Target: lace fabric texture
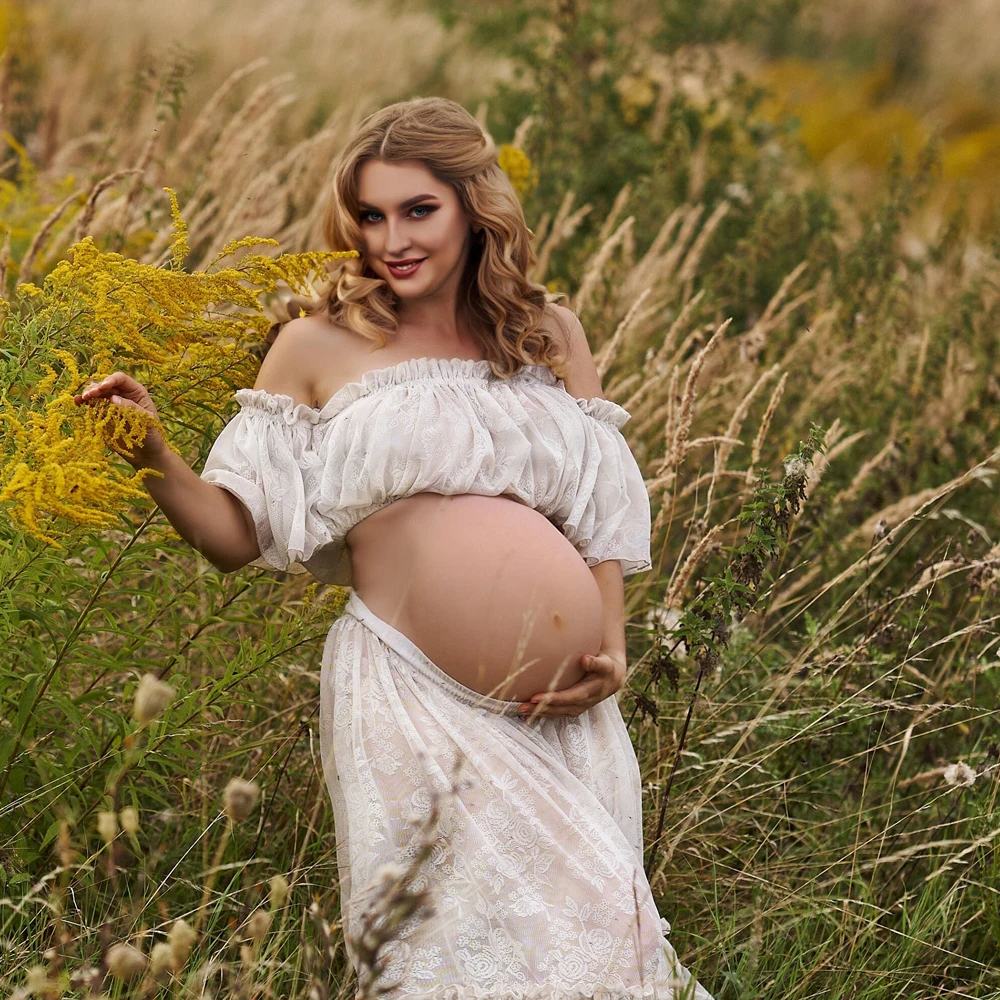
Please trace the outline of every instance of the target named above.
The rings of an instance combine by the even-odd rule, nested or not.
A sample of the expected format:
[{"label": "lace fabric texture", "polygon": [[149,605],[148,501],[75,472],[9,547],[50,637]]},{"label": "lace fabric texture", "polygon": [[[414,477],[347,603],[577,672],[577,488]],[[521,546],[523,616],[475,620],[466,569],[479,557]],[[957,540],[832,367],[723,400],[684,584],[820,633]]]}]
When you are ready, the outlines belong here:
[{"label": "lace fabric texture", "polygon": [[351,586],[351,567],[343,540],[352,527],[387,503],[422,492],[512,496],[544,514],[573,543],[588,565],[619,558],[625,577],[650,569],[650,505],[640,469],[621,431],[631,414],[611,400],[574,398],[546,366],[527,366],[508,380],[496,378],[485,360],[415,358],[364,374],[361,381],[344,385],[320,410],[296,403],[288,396],[249,388],[235,391],[240,408],[214,441],[200,477],[231,492],[246,505],[254,521],[261,556],[251,565],[293,572],[309,571],[321,581]]},{"label": "lace fabric texture", "polygon": [[[320,741],[323,767],[334,810],[344,930],[352,960],[357,963],[352,941],[362,931],[361,915],[378,889],[381,866],[405,864],[417,851],[417,821],[428,814],[433,789],[442,792],[438,846],[420,868],[414,889],[430,888],[434,912],[404,922],[385,951],[390,961],[376,982],[389,1000],[619,1000],[626,998],[713,1000],[681,964],[667,937],[670,924],[658,914],[642,866],[641,786],[637,760],[616,699],[607,698],[582,715],[526,722],[517,715],[517,703],[482,696],[456,681],[352,593],[345,614],[332,625],[324,647],[321,672]],[[465,781],[456,796],[447,795],[459,756]]]}]

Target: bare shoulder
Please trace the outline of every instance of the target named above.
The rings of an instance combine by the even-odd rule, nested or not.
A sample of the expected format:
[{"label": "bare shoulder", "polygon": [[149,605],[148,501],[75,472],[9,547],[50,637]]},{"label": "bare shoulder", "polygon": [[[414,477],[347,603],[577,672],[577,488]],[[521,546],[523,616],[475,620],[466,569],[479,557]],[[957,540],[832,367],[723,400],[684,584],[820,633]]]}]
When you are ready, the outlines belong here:
[{"label": "bare shoulder", "polygon": [[331,322],[322,316],[302,316],[285,323],[264,358],[254,387],[271,393],[288,395],[297,403],[314,406],[321,385],[338,376],[338,371],[349,372],[353,367],[353,358],[358,348],[359,336],[347,328]]},{"label": "bare shoulder", "polygon": [[567,391],[576,397],[587,399],[604,396],[601,381],[595,365],[586,333],[576,314],[569,308],[551,302],[546,304],[547,329],[560,339],[568,350],[568,375],[563,381]]}]

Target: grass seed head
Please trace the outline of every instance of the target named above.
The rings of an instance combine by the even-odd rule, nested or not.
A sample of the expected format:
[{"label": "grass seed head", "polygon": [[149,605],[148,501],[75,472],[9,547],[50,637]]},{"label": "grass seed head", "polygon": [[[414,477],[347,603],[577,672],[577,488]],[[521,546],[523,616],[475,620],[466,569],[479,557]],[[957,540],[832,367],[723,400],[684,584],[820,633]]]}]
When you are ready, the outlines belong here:
[{"label": "grass seed head", "polygon": [[160,716],[172,699],[175,693],[174,688],[162,682],[154,673],[147,673],[142,677],[136,692],[133,713],[135,719],[141,726]]},{"label": "grass seed head", "polygon": [[126,807],[119,812],[119,819],[123,830],[130,835],[134,835],[138,832],[139,824],[137,811],[132,807]]},{"label": "grass seed head", "polygon": [[269,929],[271,921],[271,913],[263,909],[258,909],[251,916],[248,921],[247,928],[247,933],[250,938],[255,941],[260,941],[265,937]]},{"label": "grass seed head", "polygon": [[246,820],[254,808],[259,798],[259,788],[256,783],[246,781],[240,778],[234,777],[228,783],[224,792],[224,810],[233,823],[240,823]]},{"label": "grass seed head", "polygon": [[157,982],[163,983],[175,969],[175,960],[174,951],[170,943],[161,941],[154,945],[150,953],[149,964],[151,977]]},{"label": "grass seed head", "polygon": [[103,841],[109,844],[114,840],[118,833],[118,820],[116,814],[112,811],[101,811],[98,813],[97,826],[98,831]]},{"label": "grass seed head", "polygon": [[272,908],[279,909],[284,905],[287,900],[289,892],[289,884],[286,878],[280,874],[276,874],[269,879],[270,896],[270,900]]},{"label": "grass seed head", "polygon": [[147,965],[147,959],[138,949],[128,944],[120,943],[112,946],[109,950],[107,956],[107,965],[112,975],[124,981],[128,981],[138,977],[144,972]]},{"label": "grass seed head", "polygon": [[197,933],[184,919],[177,919],[173,924],[167,936],[169,944],[173,953],[174,970],[180,970],[187,961],[192,947],[197,938]]}]

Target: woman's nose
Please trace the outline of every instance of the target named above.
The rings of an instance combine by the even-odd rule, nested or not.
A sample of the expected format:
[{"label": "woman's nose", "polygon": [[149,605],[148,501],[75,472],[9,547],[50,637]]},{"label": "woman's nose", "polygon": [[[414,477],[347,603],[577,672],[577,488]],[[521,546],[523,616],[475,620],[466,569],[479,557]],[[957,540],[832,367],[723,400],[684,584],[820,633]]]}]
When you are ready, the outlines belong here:
[{"label": "woman's nose", "polygon": [[390,220],[387,224],[386,251],[388,255],[397,257],[410,246],[410,241],[400,225]]}]

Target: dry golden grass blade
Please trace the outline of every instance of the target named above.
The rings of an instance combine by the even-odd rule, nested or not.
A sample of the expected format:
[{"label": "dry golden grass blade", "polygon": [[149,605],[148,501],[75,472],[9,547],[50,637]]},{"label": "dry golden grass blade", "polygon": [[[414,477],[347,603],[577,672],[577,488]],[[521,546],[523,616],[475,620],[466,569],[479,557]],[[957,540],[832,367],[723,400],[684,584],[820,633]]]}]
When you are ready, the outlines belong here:
[{"label": "dry golden grass blade", "polygon": [[785,371],[772,393],[766,410],[753,443],[750,462],[745,474],[745,483],[749,486],[756,482],[758,478],[753,470],[759,461],[763,442],[769,429],[771,422],[779,404],[788,378],[788,373]]},{"label": "dry golden grass blade", "polygon": [[844,352],[845,345],[830,345],[830,357],[823,359],[823,365],[816,367],[825,372],[824,376],[814,385],[800,402],[793,413],[791,419],[792,426],[805,426],[799,420],[809,420],[809,415],[821,410],[825,402],[832,401],[836,393],[845,383],[850,384],[858,375],[858,367],[849,360],[832,360],[839,354]]},{"label": "dry golden grass blade", "polygon": [[966,472],[937,487],[930,487],[900,499],[869,516],[861,525],[844,537],[843,545],[856,543],[860,540],[868,541],[872,538],[880,521],[886,522],[890,532],[921,512],[939,499],[958,489],[972,480],[979,473],[1000,456],[1000,449],[997,449],[987,458]]},{"label": "dry golden grass blade", "polygon": [[671,582],[663,603],[665,609],[680,609],[682,602],[683,592],[695,569],[708,554],[719,547],[718,537],[726,527],[736,521],[732,518],[724,522],[712,526],[698,541]]},{"label": "dry golden grass blade", "polygon": [[[336,156],[332,154],[322,170],[322,180],[315,189],[307,217],[306,233],[304,246],[311,248],[320,245],[324,245],[323,227],[325,213],[334,191],[334,179],[337,163]],[[360,94],[353,100],[345,100],[333,111],[323,128],[334,132],[333,149],[337,150],[353,128],[370,109],[370,98]]]},{"label": "dry golden grass blade", "polygon": [[3,246],[0,250],[0,298],[5,298],[6,290],[8,265],[10,257],[10,228],[6,227]]},{"label": "dry golden grass blade", "polygon": [[[634,385],[642,380],[643,376],[643,372],[632,372],[632,373],[611,379],[605,391],[606,397],[616,400],[620,398],[622,394],[630,390]],[[631,413],[631,409],[624,402],[621,405]]]},{"label": "dry golden grass blade", "polygon": [[725,441],[716,453],[713,470],[705,503],[705,519],[709,519],[713,502],[715,485],[719,474],[726,467],[734,445],[740,442],[738,437],[753,400],[764,384],[779,372],[780,366],[775,364],[761,374],[740,401],[736,408],[724,433]]},{"label": "dry golden grass blade", "polygon": [[693,419],[697,380],[708,356],[715,348],[732,321],[731,317],[721,323],[704,346],[695,357],[691,364],[676,418],[676,427],[666,455],[663,462],[657,471],[657,475],[661,475],[668,469],[677,469],[687,453],[687,443],[690,429]]},{"label": "dry golden grass blade", "polygon": [[690,155],[688,192],[689,200],[698,201],[702,196],[707,178],[707,163],[710,133],[707,129],[702,131]]},{"label": "dry golden grass blade", "polygon": [[135,168],[128,172],[135,174],[127,191],[119,216],[119,222],[117,228],[119,234],[115,242],[119,248],[124,244],[127,238],[135,226],[142,226],[145,222],[141,212],[134,222],[131,218],[132,210],[140,190],[143,178],[152,160],[153,152],[161,134],[160,130],[153,130],[144,144]]},{"label": "dry golden grass blade", "polygon": [[[258,172],[245,183],[237,183],[239,198],[231,198],[228,213],[217,226],[218,233],[251,232],[260,237],[273,238],[274,231],[284,223],[289,186],[281,182],[282,175],[290,169],[292,162],[303,155],[302,143],[290,150],[270,168]],[[283,98],[254,124],[257,134],[269,132],[273,120],[271,114],[276,114],[280,107],[293,102],[291,98]],[[201,269],[217,255],[223,244],[221,240],[209,249],[201,263]],[[265,253],[268,248],[263,248],[258,252]]]},{"label": "dry golden grass blade", "polygon": [[[685,304],[671,325],[661,346],[652,360],[655,369],[668,363],[668,356],[673,349],[679,331],[687,322],[691,314],[704,296],[706,289],[702,289]],[[669,363],[675,363],[679,359],[673,358]]]},{"label": "dry golden grass blade", "polygon": [[674,229],[686,214],[687,206],[679,206],[673,210],[662,225],[647,251],[623,280],[621,286],[622,297],[629,298],[640,288],[654,284],[654,277],[661,268],[663,248],[672,237]]},{"label": "dry golden grass blade", "polygon": [[547,236],[552,218],[551,213],[545,211],[536,225],[536,231],[528,230],[531,234],[533,247],[537,259],[537,249]]},{"label": "dry golden grass blade", "polygon": [[601,245],[607,240],[618,217],[621,213],[631,194],[632,186],[630,182],[626,182],[616,197],[612,206],[598,233],[596,242]]},{"label": "dry golden grass blade", "polygon": [[244,65],[233,70],[203,105],[200,112],[175,150],[166,160],[166,173],[171,176],[189,163],[194,156],[196,148],[212,126],[215,116],[225,100],[240,82],[252,73],[269,65],[270,59],[266,56],[262,56]]},{"label": "dry golden grass blade", "polygon": [[552,252],[563,242],[571,236],[584,217],[593,209],[589,204],[583,206],[570,216],[570,209],[575,198],[575,191],[569,190],[565,194],[551,226],[548,237],[541,245],[536,264],[532,274],[532,280],[543,282]]},{"label": "dry golden grass blade", "polygon": [[[820,591],[810,597],[811,602],[819,601],[827,592],[860,573],[866,572],[884,560],[902,527],[922,514],[941,499],[977,479],[987,479],[997,472],[992,465],[1000,459],[1000,446],[989,453],[986,458],[940,486],[929,488],[903,498],[873,514],[859,527],[842,538],[843,548],[861,544],[866,546],[865,552],[840,572],[823,581]],[[830,641],[831,636],[860,595],[868,587],[864,580],[823,624],[801,655],[803,659]],[[876,526],[887,527],[878,539],[874,538]],[[817,565],[816,572],[823,568]]]},{"label": "dry golden grass blade", "polygon": [[596,352],[594,362],[601,380],[613,362],[624,339],[626,333],[633,323],[634,319],[643,303],[650,293],[650,289],[646,289],[632,305],[625,316],[619,324],[611,339]]},{"label": "dry golden grass blade", "polygon": [[[786,276],[778,290],[772,297],[760,318],[754,323],[753,327],[739,338],[741,357],[745,360],[754,361],[762,351],[769,333],[780,324],[787,312],[776,316],[776,312],[784,301],[794,281],[801,275],[808,265],[808,261],[802,261]],[[815,291],[806,293],[806,297],[815,296]]]},{"label": "dry golden grass blade", "polygon": [[796,336],[778,362],[783,369],[791,371],[792,363],[802,351],[830,329],[839,314],[840,309],[836,306],[821,312],[805,326],[805,329]]},{"label": "dry golden grass blade", "polygon": [[704,211],[705,205],[683,206],[689,209],[673,244],[663,257],[659,275],[662,281],[667,281],[673,277],[675,270]]},{"label": "dry golden grass blade", "polygon": [[238,192],[234,191],[233,176],[243,173],[245,169],[241,161],[251,160],[256,164],[265,152],[259,146],[255,147],[247,140],[253,122],[266,113],[267,109],[278,97],[277,90],[292,80],[292,73],[284,73],[257,86],[224,128],[213,144],[206,161],[206,183],[218,197],[227,198],[239,197]]},{"label": "dry golden grass blade", "polygon": [[95,183],[79,216],[73,241],[78,242],[87,236],[95,213],[97,200],[101,193],[122,177],[132,174],[141,173],[137,167],[113,172]]},{"label": "dry golden grass blade", "polygon": [[836,494],[831,501],[831,505],[842,505],[854,500],[870,474],[880,468],[882,464],[889,460],[893,459],[899,455],[899,448],[892,434],[878,453],[864,462],[856,473],[848,487]]},{"label": "dry golden grass blade", "polygon": [[634,216],[628,216],[611,235],[599,248],[588,263],[572,305],[573,311],[580,315],[588,309],[595,290],[603,274],[604,269],[614,251],[622,242],[625,233],[634,223]]},{"label": "dry golden grass blade", "polygon": [[[65,141],[54,152],[45,169],[46,176],[59,178],[73,169],[73,155],[79,150],[86,146],[101,143],[107,140],[107,132],[95,130]],[[89,166],[93,159],[92,154],[85,159],[85,163]]]},{"label": "dry golden grass blade", "polygon": [[705,224],[688,252],[679,268],[677,277],[680,282],[687,282],[694,277],[708,243],[717,228],[731,207],[731,202],[723,200],[716,208]]},{"label": "dry golden grass blade", "polygon": [[[706,471],[687,481],[676,497],[680,500],[696,495],[706,483],[711,483],[713,479],[713,471]],[[745,476],[745,470],[736,470],[722,469],[716,477],[717,480],[728,479],[739,480],[742,487]],[[707,442],[714,439],[706,438],[700,438],[690,443],[692,448],[698,444]],[[700,518],[703,522],[705,518],[703,513]]]},{"label": "dry golden grass blade", "polygon": [[646,378],[635,393],[621,405],[632,414],[634,410],[638,416],[638,407],[646,397],[650,397],[654,403],[659,403],[651,395],[654,389],[658,388],[669,376],[669,370],[665,369],[656,373],[650,378]]},{"label": "dry golden grass blade", "polygon": [[519,124],[515,130],[511,143],[515,147],[522,148],[524,147],[528,134],[537,121],[536,116],[528,115]]},{"label": "dry golden grass blade", "polygon": [[86,189],[78,189],[63,200],[46,219],[33,238],[20,264],[17,281],[18,285],[30,281],[35,259],[45,241],[68,207],[82,195],[86,193]]},{"label": "dry golden grass blade", "polygon": [[924,329],[920,344],[917,361],[910,387],[910,393],[911,397],[917,397],[921,390],[924,369],[931,332],[931,326],[929,322],[925,322]]},{"label": "dry golden grass blade", "polygon": [[575,199],[575,191],[571,189],[565,193],[553,221],[547,238],[541,241],[538,250],[538,258],[532,274],[532,280],[539,282],[543,281],[551,253],[561,238],[561,230]]}]

